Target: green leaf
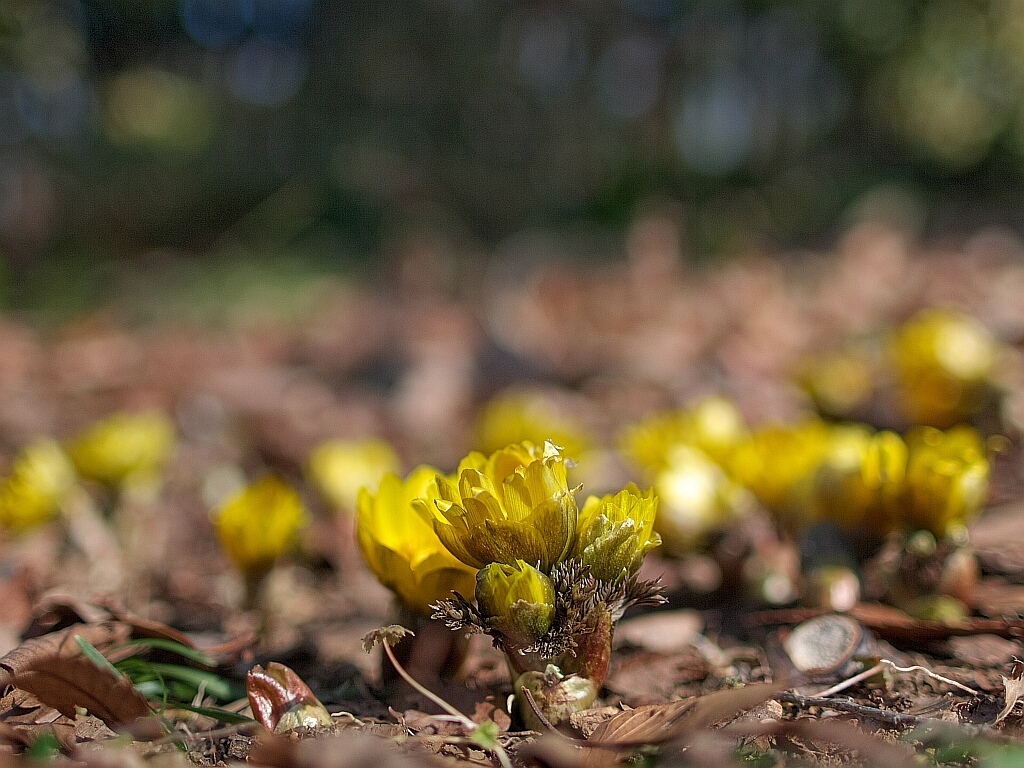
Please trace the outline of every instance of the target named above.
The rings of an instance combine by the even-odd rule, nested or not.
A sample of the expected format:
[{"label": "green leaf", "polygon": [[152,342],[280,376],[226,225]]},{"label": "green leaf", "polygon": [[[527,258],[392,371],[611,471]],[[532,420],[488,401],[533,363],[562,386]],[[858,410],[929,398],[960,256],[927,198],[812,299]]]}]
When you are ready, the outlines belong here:
[{"label": "green leaf", "polygon": [[24,754],[30,761],[42,763],[49,762],[60,755],[60,744],[55,734],[51,731],[46,731],[32,742]]},{"label": "green leaf", "polygon": [[498,725],[492,721],[486,721],[479,725],[470,733],[469,737],[472,742],[488,750],[492,750],[496,747],[500,733]]},{"label": "green leaf", "polygon": [[154,673],[166,678],[186,683],[198,690],[200,686],[205,686],[206,693],[217,698],[223,699],[232,698],[233,688],[230,681],[209,672],[179,665],[155,662],[147,662],[148,666]]},{"label": "green leaf", "polygon": [[171,640],[156,638],[139,638],[127,642],[117,647],[118,649],[133,647],[143,647],[167,651],[204,666],[217,667],[217,661],[195,649]]},{"label": "green leaf", "polygon": [[183,710],[206,716],[227,724],[250,723],[257,722],[251,718],[241,714],[214,707],[209,707],[195,706],[188,704],[175,704],[174,708]]},{"label": "green leaf", "polygon": [[112,673],[118,679],[123,679],[122,673],[107,659],[103,655],[98,649],[81,636],[75,634],[74,638],[80,649],[83,655],[101,669],[105,669]]}]

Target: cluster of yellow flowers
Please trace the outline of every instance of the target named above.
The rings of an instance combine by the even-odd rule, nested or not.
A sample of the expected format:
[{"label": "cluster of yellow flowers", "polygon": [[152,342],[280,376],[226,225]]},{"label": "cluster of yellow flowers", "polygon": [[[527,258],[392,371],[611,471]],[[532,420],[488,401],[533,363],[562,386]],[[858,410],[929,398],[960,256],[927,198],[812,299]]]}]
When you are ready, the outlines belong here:
[{"label": "cluster of yellow flowers", "polygon": [[701,545],[711,533],[744,516],[751,507],[753,499],[749,491],[730,477],[724,468],[733,452],[750,437],[746,423],[736,406],[725,397],[710,397],[692,407],[653,416],[625,429],[620,442],[622,452],[653,486],[661,505],[656,525],[668,552],[677,554]]},{"label": "cluster of yellow flowers", "polygon": [[589,577],[607,585],[621,585],[635,574],[645,554],[661,541],[653,529],[657,508],[656,497],[631,486],[611,496],[587,498],[581,510],[566,475],[567,464],[561,450],[549,441],[542,446],[523,441],[486,455],[476,452],[467,455],[452,477],[424,466],[414,470],[404,482],[392,474],[385,477],[376,494],[364,489],[358,499],[357,537],[367,563],[383,583],[393,589],[406,608],[425,616],[427,609],[454,594],[477,597],[477,626],[492,633],[510,653],[518,653],[541,640],[558,620],[559,569],[567,563],[579,565]]},{"label": "cluster of yellow flowers", "polygon": [[[405,480],[386,474],[375,494],[364,488],[358,497],[357,538],[366,562],[384,585],[391,588],[407,611],[444,620],[451,627],[488,632],[507,655],[510,667],[528,683],[526,676],[556,674],[567,686],[583,687],[584,694],[575,698],[574,708],[589,707],[607,671],[613,625],[627,606],[657,597],[657,586],[635,577],[645,554],[661,542],[654,528],[658,504],[656,497],[631,485],[613,495],[588,497],[581,508],[567,478],[568,464],[560,448],[551,442],[513,444],[487,455],[475,451],[464,458],[452,477],[426,466],[415,469]],[[551,717],[562,717],[541,704]]]},{"label": "cluster of yellow flowers", "polygon": [[976,318],[952,310],[928,309],[912,318],[875,345],[863,342],[809,358],[798,372],[797,379],[822,413],[846,419],[869,401],[877,391],[891,385],[896,400],[894,404],[908,423],[946,428],[956,425],[979,411],[996,391],[995,374],[998,361],[1007,351]]},{"label": "cluster of yellow flowers", "polygon": [[41,438],[27,444],[14,459],[9,473],[0,483],[0,525],[17,534],[47,522],[55,517],[74,488],[79,477],[119,489],[135,483],[150,483],[157,479],[174,446],[174,429],[169,419],[160,412],[118,413],[95,424],[63,447],[51,438]]},{"label": "cluster of yellow flowers", "polygon": [[[983,437],[972,427],[960,426],[944,431],[931,427],[916,427],[904,438],[891,431],[875,432],[864,424],[833,424],[814,418],[787,425],[767,425],[753,431],[735,429],[735,442],[713,462],[703,446],[700,432],[676,430],[675,445],[666,436],[665,424],[692,424],[709,400],[690,411],[655,418],[626,432],[624,451],[651,476],[663,507],[657,523],[670,548],[684,548],[731,521],[746,508],[744,493],[749,492],[786,527],[795,531],[827,519],[848,528],[863,527],[879,536],[893,530],[925,529],[943,537],[975,516],[985,502],[990,466]],[[693,478],[680,482],[683,491],[675,490],[674,478]],[[714,409],[723,408],[720,400],[714,399]]]}]

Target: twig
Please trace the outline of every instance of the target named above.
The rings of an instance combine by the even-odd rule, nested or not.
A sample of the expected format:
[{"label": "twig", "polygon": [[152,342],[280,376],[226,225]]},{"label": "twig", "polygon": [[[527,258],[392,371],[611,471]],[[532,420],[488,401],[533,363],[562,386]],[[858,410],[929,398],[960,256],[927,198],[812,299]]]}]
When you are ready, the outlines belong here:
[{"label": "twig", "polygon": [[976,696],[981,695],[978,691],[954,680],[934,672],[922,666],[914,665],[907,667],[901,667],[889,660],[883,658],[878,664],[815,694],[818,697],[823,698],[831,696],[879,673],[887,666],[895,671],[907,673],[917,671],[924,673],[931,678],[952,686],[972,695]]},{"label": "twig", "polygon": [[914,665],[907,667],[901,667],[888,660],[883,659],[880,664],[887,665],[898,672],[905,672],[920,671],[932,678],[962,690],[974,696],[981,696],[980,692],[972,688],[947,677],[938,674],[922,666]]},{"label": "twig", "polygon": [[890,711],[867,705],[860,704],[849,699],[841,699],[801,696],[791,692],[784,692],[777,697],[780,702],[791,704],[805,710],[815,707],[837,711],[872,719],[878,722],[898,728],[918,727],[941,732],[955,732],[967,738],[984,738],[1000,743],[1020,743],[1017,737],[999,731],[986,724],[957,724],[937,719]]},{"label": "twig", "polygon": [[869,678],[882,671],[885,668],[881,662],[875,666],[863,671],[824,690],[817,693],[816,696],[822,698],[828,697],[840,692],[864,680]]},{"label": "twig", "polygon": [[477,726],[474,722],[443,699],[429,690],[413,678],[404,668],[394,654],[389,642],[385,639],[382,643],[385,653],[396,670],[405,681],[418,692],[446,711],[462,725],[471,730]]},{"label": "twig", "polygon": [[[478,725],[442,698],[432,692],[413,678],[403,667],[395,655],[388,640],[383,637],[381,644],[389,660],[401,677],[415,690],[443,709],[457,722],[471,733],[477,729]],[[510,759],[507,753],[499,743],[495,742],[491,749],[503,768],[512,768]]]},{"label": "twig", "polygon": [[541,724],[551,732],[563,737],[564,739],[565,735],[558,731],[555,727],[542,712],[537,704],[532,692],[525,686],[519,688],[524,695],[530,708]]},{"label": "twig", "polygon": [[872,706],[859,704],[849,699],[841,699],[801,696],[791,692],[785,692],[779,695],[780,702],[792,704],[802,709],[809,709],[813,707],[820,707],[862,716],[896,727],[912,727],[921,723],[922,719],[917,716],[885,710]]}]

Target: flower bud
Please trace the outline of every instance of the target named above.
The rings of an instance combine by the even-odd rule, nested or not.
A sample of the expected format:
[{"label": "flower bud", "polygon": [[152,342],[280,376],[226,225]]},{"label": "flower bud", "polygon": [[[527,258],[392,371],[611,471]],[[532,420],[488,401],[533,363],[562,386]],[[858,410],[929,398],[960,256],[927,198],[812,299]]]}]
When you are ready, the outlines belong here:
[{"label": "flower bud", "polygon": [[732,401],[724,397],[717,396],[705,399],[687,408],[653,416],[626,430],[621,439],[622,451],[639,467],[649,472],[656,472],[670,464],[670,455],[677,445],[687,445],[698,449],[715,461],[721,463],[725,461],[735,446],[747,436],[747,427],[742,415]]},{"label": "flower bud", "polygon": [[671,451],[668,466],[656,475],[654,487],[659,503],[658,513],[654,524],[670,554],[680,555],[704,543],[710,534],[722,529],[731,522],[744,516],[753,507],[753,499],[749,492],[731,480],[722,469],[698,449],[681,443]]},{"label": "flower bud", "polygon": [[555,610],[555,590],[550,578],[537,569],[520,560],[511,566],[499,563],[491,563],[477,573],[476,599],[481,612],[488,620],[491,626],[512,646],[527,646],[539,639],[548,631],[554,618]]},{"label": "flower bud", "polygon": [[636,572],[647,552],[660,544],[661,538],[653,529],[658,508],[658,501],[651,490],[642,494],[635,485],[631,485],[615,495],[588,498],[580,513],[577,542],[574,551],[574,556],[590,567],[591,574],[600,579],[610,581],[628,577]]},{"label": "flower bud", "polygon": [[968,522],[979,512],[987,497],[990,466],[980,434],[973,428],[962,426],[944,432],[930,427],[917,428],[907,436],[909,452],[903,507],[909,524],[930,531],[940,538]]},{"label": "flower bud", "polygon": [[597,697],[598,687],[592,680],[575,674],[565,675],[553,664],[549,664],[544,672],[528,671],[522,674],[515,682],[515,694],[523,722],[530,729],[542,732],[547,731],[546,727],[536,715],[523,690],[527,690],[535,706],[552,726],[568,721],[572,714],[588,709]]}]

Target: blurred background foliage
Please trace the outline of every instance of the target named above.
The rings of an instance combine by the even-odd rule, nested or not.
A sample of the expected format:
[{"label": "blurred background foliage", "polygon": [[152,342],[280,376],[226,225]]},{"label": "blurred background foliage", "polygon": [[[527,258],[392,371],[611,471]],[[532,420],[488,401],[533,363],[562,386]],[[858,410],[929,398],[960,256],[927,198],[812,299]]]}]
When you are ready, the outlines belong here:
[{"label": "blurred background foliage", "polygon": [[366,257],[402,234],[428,229],[473,252],[533,226],[619,234],[641,206],[652,199],[675,204],[690,255],[707,259],[756,240],[788,247],[828,242],[850,213],[866,206],[933,232],[963,232],[991,222],[1024,229],[1024,0],[625,0],[510,3],[444,0],[0,0],[0,239],[7,306],[74,305],[104,294],[127,261],[144,270],[198,257],[272,261],[288,280],[294,266],[328,272],[376,263]]}]

